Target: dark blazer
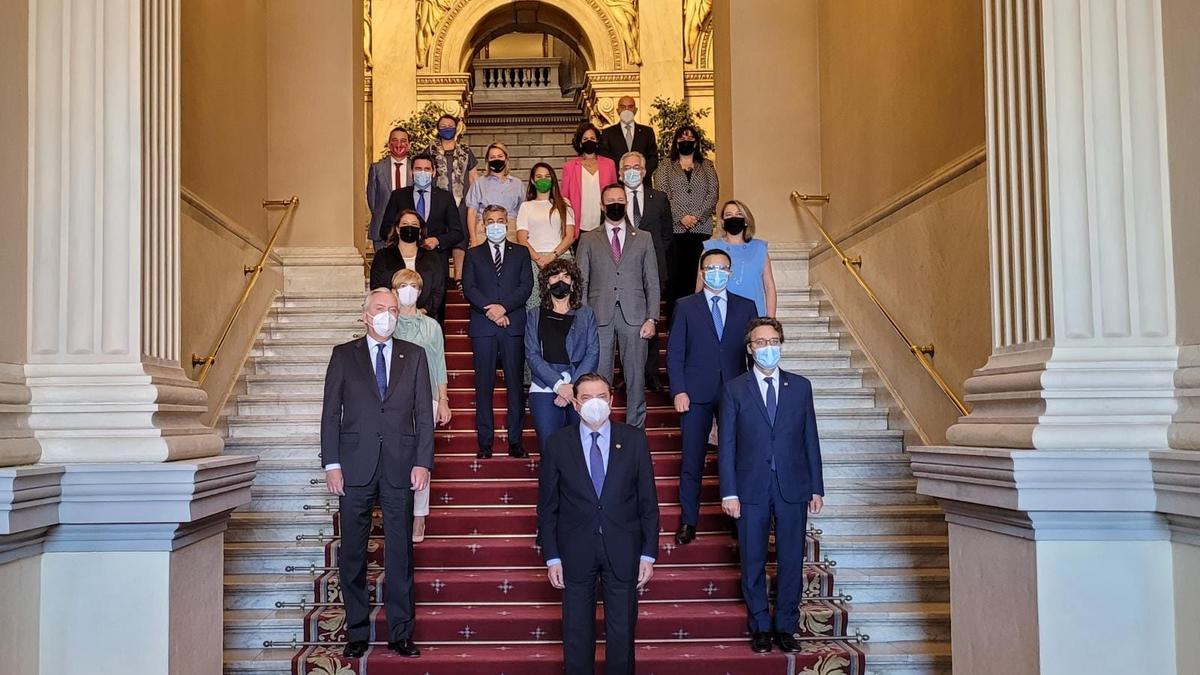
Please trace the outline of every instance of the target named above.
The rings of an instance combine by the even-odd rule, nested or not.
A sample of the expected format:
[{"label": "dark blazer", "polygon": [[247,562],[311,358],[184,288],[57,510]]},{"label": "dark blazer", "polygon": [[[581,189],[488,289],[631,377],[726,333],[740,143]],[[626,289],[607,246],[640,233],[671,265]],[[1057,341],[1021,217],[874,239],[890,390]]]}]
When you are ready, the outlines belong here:
[{"label": "dark blazer", "polygon": [[654,172],[658,165],[658,154],[656,136],[654,130],[648,126],[635,123],[632,148],[627,146],[620,122],[602,130],[598,154],[611,158],[618,167],[618,176],[621,156],[630,151],[640,152],[645,157],[646,169],[646,183],[650,184]]},{"label": "dark blazer", "polygon": [[777,410],[774,426],[769,422],[765,405],[753,372],[748,372],[729,382],[724,386],[718,428],[718,453],[721,497],[736,495],[740,501],[751,504],[761,503],[770,492],[771,457],[775,462],[782,499],[790,503],[807,503],[813,494],[824,495],[822,464],[811,382],[803,377],[777,368],[782,383],[777,388]]},{"label": "dark blazer", "polygon": [[732,293],[726,292],[727,304],[723,334],[718,338],[706,294],[702,291],[679,299],[676,304],[669,333],[667,351],[667,367],[672,397],[685,392],[696,403],[718,402],[723,384],[732,380],[746,372],[745,330],[750,321],[757,317],[756,305],[753,301]]},{"label": "dark blazer", "polygon": [[[594,314],[588,306],[584,305],[567,313],[575,317],[567,336],[567,351],[571,361],[571,381],[575,381],[580,375],[595,371],[598,365],[599,351],[598,331]],[[526,361],[531,373],[532,381],[544,387],[549,387],[561,379],[561,374],[543,358],[539,332],[541,307],[532,307],[527,309],[527,316],[524,341]]]},{"label": "dark blazer", "polygon": [[434,443],[432,402],[429,396],[429,368],[424,349],[410,342],[393,339],[390,377],[385,396],[380,400],[367,339],[363,337],[335,346],[326,372],[320,437],[322,466],[340,463],[346,485],[359,486],[368,485],[382,462],[383,476],[393,488],[409,488],[413,465],[432,469]]},{"label": "dark blazer", "polygon": [[652,462],[645,431],[613,420],[610,441],[610,456],[602,494],[597,499],[584,458],[579,423],[564,427],[551,436],[539,466],[538,537],[544,560],[561,559],[567,579],[584,578],[596,559],[596,532],[602,532],[603,545],[616,577],[623,582],[636,580],[641,555],[657,558],[659,511]]},{"label": "dark blazer", "polygon": [[[673,220],[669,198],[665,192],[652,188],[648,184],[643,188],[644,202],[641,206],[642,216],[637,228],[652,234],[657,258],[660,283],[665,286],[668,274],[668,268],[667,259],[671,243],[673,239],[672,232]],[[650,178],[648,173],[645,178]]]},{"label": "dark blazer", "polygon": [[[504,257],[500,275],[496,274],[489,241],[468,249],[465,255],[462,283],[463,293],[470,306],[468,333],[470,337],[487,337],[502,333],[514,336],[524,335],[526,320],[525,306],[533,287],[532,264],[528,248],[506,240]],[[500,304],[505,308],[510,323],[508,327],[502,328],[487,318],[485,307],[492,304]]]},{"label": "dark blazer", "polygon": [[[428,217],[425,222],[424,237],[437,237],[439,244],[436,250],[447,252],[465,239],[465,227],[460,210],[449,191],[432,186],[426,199],[430,200]],[[415,186],[411,185],[392,192],[381,220],[379,240],[386,241],[399,219],[401,212],[406,209],[416,211],[415,198]]]},{"label": "dark blazer", "polygon": [[[447,263],[443,255],[418,247],[415,263],[415,268],[422,278],[422,288],[417,301],[417,308],[425,310],[427,315],[436,316],[442,306],[447,280]],[[406,268],[398,246],[389,246],[376,252],[372,262],[370,278],[371,288],[392,287],[392,277],[398,271]]]},{"label": "dark blazer", "polygon": [[384,217],[385,210],[392,192],[392,164],[390,155],[385,155],[383,158],[371,164],[369,169],[366,190],[366,197],[371,216],[369,231],[369,238],[373,241],[386,241],[386,237],[380,236],[380,230]]}]

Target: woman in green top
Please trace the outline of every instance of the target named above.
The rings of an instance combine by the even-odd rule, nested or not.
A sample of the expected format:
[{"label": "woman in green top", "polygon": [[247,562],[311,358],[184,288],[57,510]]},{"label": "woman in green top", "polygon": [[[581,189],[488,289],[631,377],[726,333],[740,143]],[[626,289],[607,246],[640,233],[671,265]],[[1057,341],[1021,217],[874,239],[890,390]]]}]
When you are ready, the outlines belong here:
[{"label": "woman in green top", "polygon": [[[418,311],[417,303],[423,284],[420,274],[411,269],[404,269],[395,273],[392,279],[392,285],[398,295],[399,313],[394,337],[421,346],[426,353],[431,381],[431,390],[434,401],[435,421],[437,425],[447,425],[452,417],[448,401],[448,381],[442,329],[436,320]],[[412,537],[414,543],[423,541],[425,534],[425,518],[429,513],[429,487],[416,493],[414,500],[414,518]]]}]

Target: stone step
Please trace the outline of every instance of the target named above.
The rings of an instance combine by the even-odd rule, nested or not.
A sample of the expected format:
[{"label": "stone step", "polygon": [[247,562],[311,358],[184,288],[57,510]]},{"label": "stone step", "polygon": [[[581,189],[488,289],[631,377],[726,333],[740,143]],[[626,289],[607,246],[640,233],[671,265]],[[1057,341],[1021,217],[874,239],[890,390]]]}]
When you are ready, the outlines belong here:
[{"label": "stone step", "polygon": [[[319,439],[316,429],[294,430],[277,425],[271,433],[266,431],[259,435],[231,436],[225,439],[225,454],[250,454],[269,459],[308,458],[315,464],[319,455]],[[904,432],[893,429],[866,429],[844,430],[821,428],[820,435],[823,456],[847,453],[876,452],[883,453],[901,453]],[[473,455],[475,450],[474,433],[467,431],[436,431],[437,437],[448,437],[458,440],[452,448],[440,448],[438,456],[467,453]],[[648,433],[653,451],[678,451],[678,431],[650,429]],[[522,445],[527,451],[537,452],[536,440],[532,434],[525,434]],[[507,461],[504,457],[496,461]]]},{"label": "stone step", "polygon": [[919,641],[948,641],[950,637],[950,608],[948,602],[882,603],[852,602],[850,606],[849,620],[850,632],[858,629],[870,636],[870,642],[877,643]]},{"label": "stone step", "polygon": [[948,568],[949,560],[947,536],[942,535],[823,535],[821,539],[822,554],[837,562],[836,574],[846,569],[873,568]]},{"label": "stone step", "polygon": [[235,542],[226,540],[225,545],[225,555],[224,566],[226,575],[275,573],[284,573],[287,566],[293,566],[305,568],[309,566],[323,566],[325,562],[325,552],[323,546],[315,542]]},{"label": "stone step", "polygon": [[836,587],[838,592],[849,595],[854,603],[871,603],[949,602],[949,570],[945,568],[926,568],[906,569],[902,568],[856,569],[839,567],[835,568]]},{"label": "stone step", "polygon": [[868,642],[859,647],[866,653],[867,675],[951,675],[951,646],[949,640],[926,640],[922,641]]},{"label": "stone step", "polygon": [[291,660],[295,650],[287,649],[264,649],[261,644],[254,647],[243,649],[224,649],[223,675],[291,675]]}]

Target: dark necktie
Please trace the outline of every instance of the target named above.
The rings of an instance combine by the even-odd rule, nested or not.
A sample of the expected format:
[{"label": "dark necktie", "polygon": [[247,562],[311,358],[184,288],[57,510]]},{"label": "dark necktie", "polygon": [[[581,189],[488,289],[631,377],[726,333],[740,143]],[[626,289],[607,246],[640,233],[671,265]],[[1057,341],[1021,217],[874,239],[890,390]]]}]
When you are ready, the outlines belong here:
[{"label": "dark necktie", "polygon": [[611,246],[611,249],[614,260],[619,263],[621,259],[622,249],[619,236],[621,227],[613,227]]},{"label": "dark necktie", "polygon": [[631,191],[632,201],[633,227],[640,227],[640,222],[642,215],[640,206],[639,193],[636,189],[635,191]]},{"label": "dark necktie", "polygon": [[[724,326],[719,304],[721,298],[715,295],[712,299],[712,316],[716,332],[718,337],[722,337]],[[766,378],[769,383],[771,378]]]},{"label": "dark necktie", "polygon": [[375,372],[378,390],[381,400],[385,397],[388,383],[387,370],[384,353],[385,344],[379,344],[377,347],[377,352],[375,368]]},{"label": "dark necktie", "polygon": [[402,164],[398,162],[394,163],[395,171],[395,189],[399,189],[405,187],[404,182],[404,177],[402,169]]},{"label": "dark necktie", "polygon": [[416,202],[416,210],[423,220],[428,220],[428,215],[426,209],[425,190],[418,190],[418,198]]},{"label": "dark necktie", "polygon": [[494,265],[497,276],[501,275],[502,263],[503,261],[500,246],[501,245],[497,243],[493,244],[494,250]]},{"label": "dark necktie", "polygon": [[598,441],[600,436],[600,432],[591,432],[592,442],[590,453],[590,476],[597,498],[601,495],[605,477],[605,470],[602,453]]},{"label": "dark necktie", "polygon": [[773,426],[776,417],[777,407],[777,397],[776,390],[773,383],[774,377],[765,377],[764,379],[767,385],[766,398],[766,407],[768,418]]}]

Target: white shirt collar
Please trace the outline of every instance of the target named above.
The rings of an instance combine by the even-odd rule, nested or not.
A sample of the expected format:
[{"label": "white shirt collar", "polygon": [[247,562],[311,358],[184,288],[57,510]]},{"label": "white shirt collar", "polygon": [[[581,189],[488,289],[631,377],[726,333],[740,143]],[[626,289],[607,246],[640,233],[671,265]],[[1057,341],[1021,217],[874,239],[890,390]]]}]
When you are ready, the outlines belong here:
[{"label": "white shirt collar", "polygon": [[769,373],[764,374],[759,367],[756,365],[751,367],[761,389],[766,387],[765,380],[766,377],[770,377],[774,378],[773,382],[778,390],[780,382],[780,376],[781,372],[778,366]]},{"label": "white shirt collar", "polygon": [[611,237],[614,229],[618,227],[622,228],[622,236],[629,229],[627,225],[624,221],[618,223],[614,223],[610,222],[606,219],[604,223],[607,230],[608,235]]},{"label": "white shirt collar", "polygon": [[712,292],[706,285],[703,290],[706,298],[706,303],[711,305],[712,299],[714,297],[719,297],[723,302],[727,302],[727,288],[717,293]]},{"label": "white shirt collar", "polygon": [[370,349],[372,352],[376,351],[376,347],[381,344],[385,346],[385,349],[390,348],[392,343],[392,337],[389,336],[385,341],[377,341],[368,333],[366,336]]},{"label": "white shirt collar", "polygon": [[[582,440],[585,450],[590,449],[591,435],[594,430],[581,420],[580,425],[581,442]],[[611,420],[607,420],[600,428],[596,430],[600,435],[600,439],[607,441],[611,438]]]},{"label": "white shirt collar", "polygon": [[406,165],[408,160],[407,156],[402,159],[397,159],[393,156],[389,155],[389,157],[394,165],[400,164],[401,165]]}]

